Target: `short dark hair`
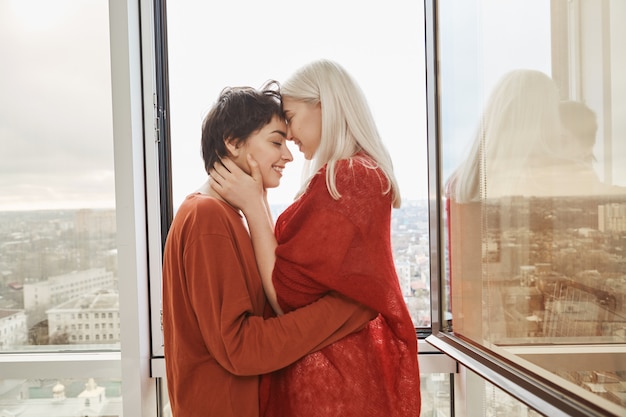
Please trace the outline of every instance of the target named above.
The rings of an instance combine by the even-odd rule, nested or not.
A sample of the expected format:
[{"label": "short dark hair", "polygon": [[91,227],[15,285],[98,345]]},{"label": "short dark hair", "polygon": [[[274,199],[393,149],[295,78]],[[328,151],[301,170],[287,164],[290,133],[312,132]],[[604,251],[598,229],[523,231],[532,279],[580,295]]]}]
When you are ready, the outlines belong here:
[{"label": "short dark hair", "polygon": [[222,90],[216,102],[204,119],[202,126],[201,146],[205,167],[207,173],[212,169],[213,165],[223,157],[227,155],[226,140],[233,140],[239,143],[245,142],[251,134],[268,124],[275,116],[284,121],[281,96],[279,91],[280,87],[278,81],[270,80],[259,89],[251,87],[227,87]]}]

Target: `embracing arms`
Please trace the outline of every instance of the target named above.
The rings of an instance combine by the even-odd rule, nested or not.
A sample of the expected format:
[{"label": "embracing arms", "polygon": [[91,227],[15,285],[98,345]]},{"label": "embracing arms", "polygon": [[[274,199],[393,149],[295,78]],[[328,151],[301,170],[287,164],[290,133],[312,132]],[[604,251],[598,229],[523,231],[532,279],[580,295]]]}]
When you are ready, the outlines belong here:
[{"label": "embracing arms", "polygon": [[222,160],[223,166],[218,163],[210,173],[210,186],[232,204],[242,210],[247,221],[264,290],[270,304],[278,316],[284,313],[278,303],[276,293],[272,281],[272,274],[275,262],[275,252],[277,244],[273,228],[273,222],[266,196],[266,192],[263,188],[262,179],[258,170],[258,164],[248,155],[248,162],[252,171],[252,175],[247,174],[237,167],[235,163],[226,158]]}]

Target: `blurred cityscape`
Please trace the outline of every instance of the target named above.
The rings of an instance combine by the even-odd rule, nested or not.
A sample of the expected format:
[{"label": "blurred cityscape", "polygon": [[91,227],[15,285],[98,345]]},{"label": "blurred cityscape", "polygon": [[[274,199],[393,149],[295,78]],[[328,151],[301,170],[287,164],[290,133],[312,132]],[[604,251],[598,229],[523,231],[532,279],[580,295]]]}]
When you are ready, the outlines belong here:
[{"label": "blurred cityscape", "polygon": [[484,310],[489,327],[489,339],[498,344],[510,344],[521,340],[554,343],[560,338],[594,338],[596,342],[626,342],[626,202],[600,202],[594,198],[532,198],[510,197],[487,204],[485,218],[487,239],[483,239],[482,253],[484,269],[483,276],[490,308]]},{"label": "blurred cityscape", "polygon": [[[624,343],[626,337],[626,202],[617,201],[603,202],[583,198],[535,199],[511,197],[491,202],[484,206],[485,227],[480,251],[484,267],[482,311],[488,339],[495,344],[506,346],[522,344]],[[38,351],[50,344],[53,350],[92,349],[119,349],[120,330],[115,210],[55,210],[0,213],[0,352]],[[392,211],[392,244],[400,286],[416,327],[430,327],[430,285],[428,205],[426,201],[405,201],[402,208]],[[28,399],[31,408],[52,401],[71,405],[77,410],[101,409],[89,415],[102,415],[106,407],[120,408],[121,381],[31,380],[0,380],[0,410],[15,412]],[[601,369],[554,370],[565,379],[621,405],[626,405],[626,375],[621,371]],[[444,386],[434,397],[424,396],[425,409],[442,409],[436,403],[449,403],[450,391],[445,377],[440,381],[424,381],[426,386]],[[275,217],[286,207],[272,206]]]},{"label": "blurred cityscape", "polygon": [[[0,330],[3,336],[0,342],[0,350],[22,349],[30,345],[119,344],[119,307],[115,210],[79,210],[59,210],[0,213]],[[402,208],[393,211],[392,240],[400,284],[416,326],[430,326],[428,235],[428,212],[426,202],[408,201]],[[284,208],[274,207],[277,213]]]},{"label": "blurred cityscape", "polygon": [[[494,344],[503,346],[621,344],[626,343],[626,200],[622,197],[562,197],[538,198],[506,197],[485,204],[484,220],[487,231],[483,233],[482,257],[483,313],[486,338]],[[619,405],[626,406],[626,371],[623,366],[605,365],[609,369],[602,369],[601,361],[585,360],[559,369],[556,360],[542,365],[564,379]]]},{"label": "blurred cityscape", "polygon": [[6,212],[0,213],[0,330],[3,336],[0,342],[0,350],[22,350],[27,345],[110,344],[119,343],[119,313],[117,283],[118,278],[117,265],[115,210],[90,210]]},{"label": "blurred cityscape", "polygon": [[[0,352],[36,352],[51,346],[52,350],[80,350],[119,349],[120,331],[117,254],[115,210],[81,209],[14,212],[0,212],[0,336]],[[0,415],[6,415],[41,416],[92,415],[96,416],[121,415],[121,381],[67,380],[3,380],[0,374]],[[407,201],[400,210],[393,210],[392,239],[400,285],[416,326],[430,326],[428,223],[427,201]],[[272,206],[276,215],[286,207]]]}]

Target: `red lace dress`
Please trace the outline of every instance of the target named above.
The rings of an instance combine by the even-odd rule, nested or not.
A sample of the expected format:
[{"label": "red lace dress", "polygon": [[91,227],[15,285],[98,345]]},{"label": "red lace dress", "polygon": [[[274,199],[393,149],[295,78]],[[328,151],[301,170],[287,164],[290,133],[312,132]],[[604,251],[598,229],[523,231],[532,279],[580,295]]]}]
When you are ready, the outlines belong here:
[{"label": "red lace dress", "polygon": [[415,330],[401,292],[393,261],[390,239],[391,198],[389,193],[384,194],[387,183],[381,171],[369,167],[373,162],[359,157],[337,163],[337,188],[342,197],[335,201],[326,190],[325,167],[312,180],[306,192],[277,219],[276,230],[278,245],[273,280],[281,307],[286,312],[310,303],[332,290],[356,300],[381,313],[366,327],[319,351],[309,355],[288,367],[263,377],[260,391],[261,415],[265,417],[307,417],[320,416],[365,417],[369,416],[392,417],[418,417],[420,413],[420,384]]}]

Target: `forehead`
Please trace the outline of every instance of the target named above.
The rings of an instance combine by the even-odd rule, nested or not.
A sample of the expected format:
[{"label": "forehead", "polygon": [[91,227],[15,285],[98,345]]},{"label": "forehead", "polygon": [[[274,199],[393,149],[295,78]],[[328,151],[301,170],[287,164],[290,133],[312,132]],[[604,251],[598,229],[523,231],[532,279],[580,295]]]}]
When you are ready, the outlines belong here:
[{"label": "forehead", "polygon": [[303,102],[292,98],[287,97],[283,97],[282,104],[283,102],[283,108],[285,112],[288,111],[292,111],[298,106],[303,104]]},{"label": "forehead", "polygon": [[286,126],[286,122],[282,117],[274,116],[271,121],[260,129],[259,132],[266,135],[277,134],[285,136]]},{"label": "forehead", "polygon": [[319,103],[315,104],[307,101],[290,98],[283,98],[283,111],[287,117],[288,115],[293,113],[302,112],[306,113],[308,112],[315,111],[319,109]]}]

